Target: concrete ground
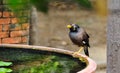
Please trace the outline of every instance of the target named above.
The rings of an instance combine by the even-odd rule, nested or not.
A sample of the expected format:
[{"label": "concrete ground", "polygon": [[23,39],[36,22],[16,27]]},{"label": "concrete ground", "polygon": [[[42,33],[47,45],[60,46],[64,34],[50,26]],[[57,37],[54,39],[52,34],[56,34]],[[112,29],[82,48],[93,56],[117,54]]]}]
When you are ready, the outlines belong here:
[{"label": "concrete ground", "polygon": [[96,47],[90,48],[91,50],[90,49],[91,57],[97,64],[97,68],[96,73],[106,73],[106,45],[102,46],[100,48]]}]

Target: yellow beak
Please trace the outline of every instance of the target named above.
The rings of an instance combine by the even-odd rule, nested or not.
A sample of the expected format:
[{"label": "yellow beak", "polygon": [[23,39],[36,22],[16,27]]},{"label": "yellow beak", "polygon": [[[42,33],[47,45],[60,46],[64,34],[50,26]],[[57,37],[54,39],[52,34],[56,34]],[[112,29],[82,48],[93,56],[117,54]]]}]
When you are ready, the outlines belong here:
[{"label": "yellow beak", "polygon": [[71,28],[72,27],[69,23],[69,25],[67,25],[67,28]]}]

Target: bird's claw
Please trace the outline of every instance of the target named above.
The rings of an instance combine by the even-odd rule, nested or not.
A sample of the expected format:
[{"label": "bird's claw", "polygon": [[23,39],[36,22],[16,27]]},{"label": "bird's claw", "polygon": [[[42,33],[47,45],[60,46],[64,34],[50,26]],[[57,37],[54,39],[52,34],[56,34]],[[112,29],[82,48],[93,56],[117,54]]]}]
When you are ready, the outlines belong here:
[{"label": "bird's claw", "polygon": [[79,52],[75,52],[71,55],[74,57],[76,57],[77,54],[79,54]]},{"label": "bird's claw", "polygon": [[82,62],[86,62],[87,61],[83,58],[81,57],[78,59],[82,61]]}]

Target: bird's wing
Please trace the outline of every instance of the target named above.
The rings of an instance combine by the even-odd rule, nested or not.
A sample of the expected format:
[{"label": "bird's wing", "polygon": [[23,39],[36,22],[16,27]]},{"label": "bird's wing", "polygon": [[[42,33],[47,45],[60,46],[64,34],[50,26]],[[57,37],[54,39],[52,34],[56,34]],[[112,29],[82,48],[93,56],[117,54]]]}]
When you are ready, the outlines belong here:
[{"label": "bird's wing", "polygon": [[77,33],[77,39],[84,40],[84,39],[88,39],[89,37],[89,36],[84,29],[81,28],[79,31],[79,33]]},{"label": "bird's wing", "polygon": [[89,44],[89,36],[84,29],[81,28],[79,31],[81,32],[77,33],[77,37],[78,41],[83,43],[84,44]]}]

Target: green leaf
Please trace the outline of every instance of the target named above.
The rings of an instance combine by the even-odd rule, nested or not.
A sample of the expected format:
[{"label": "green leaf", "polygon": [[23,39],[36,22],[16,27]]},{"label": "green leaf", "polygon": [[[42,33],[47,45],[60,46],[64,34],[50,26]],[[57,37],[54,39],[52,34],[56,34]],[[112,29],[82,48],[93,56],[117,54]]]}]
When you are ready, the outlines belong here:
[{"label": "green leaf", "polygon": [[0,68],[0,73],[3,73],[12,72],[12,70],[8,68]]},{"label": "green leaf", "polygon": [[12,65],[12,62],[6,62],[0,61],[0,66],[8,66]]},{"label": "green leaf", "polygon": [[54,67],[56,68],[59,64],[59,62],[54,62]]}]

